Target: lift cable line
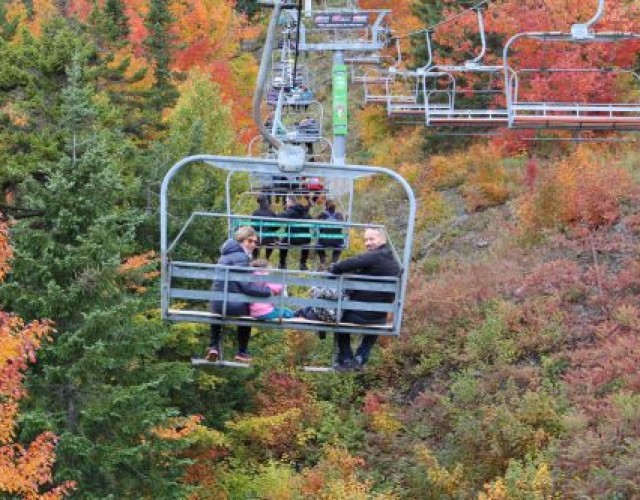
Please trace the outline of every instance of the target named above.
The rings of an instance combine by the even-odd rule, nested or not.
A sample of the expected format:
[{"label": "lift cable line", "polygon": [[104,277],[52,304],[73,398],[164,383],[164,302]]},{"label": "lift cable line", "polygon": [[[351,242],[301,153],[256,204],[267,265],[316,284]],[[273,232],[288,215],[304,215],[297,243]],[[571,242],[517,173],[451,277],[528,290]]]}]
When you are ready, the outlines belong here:
[{"label": "lift cable line", "polygon": [[421,34],[427,31],[433,31],[440,26],[448,23],[461,17],[465,15],[470,11],[474,11],[483,6],[489,4],[489,0],[483,0],[465,9],[454,15],[448,17],[436,23],[414,31],[391,37],[393,39],[397,39],[408,38],[415,35]]}]

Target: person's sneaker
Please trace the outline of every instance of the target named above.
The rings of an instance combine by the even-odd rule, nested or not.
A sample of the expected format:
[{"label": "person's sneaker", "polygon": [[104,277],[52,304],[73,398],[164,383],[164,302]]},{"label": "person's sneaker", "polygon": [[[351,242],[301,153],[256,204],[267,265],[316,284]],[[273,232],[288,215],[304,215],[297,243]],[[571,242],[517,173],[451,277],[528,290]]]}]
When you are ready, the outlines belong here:
[{"label": "person's sneaker", "polygon": [[365,366],[364,366],[366,362],[362,356],[357,354],[354,358],[354,366],[355,370],[359,371],[363,371]]},{"label": "person's sneaker", "polygon": [[339,362],[334,365],[334,370],[337,372],[348,372],[353,370],[354,368],[354,361],[349,359],[342,362]]},{"label": "person's sneaker", "polygon": [[206,355],[206,360],[210,362],[215,362],[218,360],[219,356],[219,351],[218,349],[214,347],[210,347]]},{"label": "person's sneaker", "polygon": [[242,362],[249,363],[251,362],[253,358],[247,353],[240,353],[240,352],[235,355],[234,360],[237,361]]}]

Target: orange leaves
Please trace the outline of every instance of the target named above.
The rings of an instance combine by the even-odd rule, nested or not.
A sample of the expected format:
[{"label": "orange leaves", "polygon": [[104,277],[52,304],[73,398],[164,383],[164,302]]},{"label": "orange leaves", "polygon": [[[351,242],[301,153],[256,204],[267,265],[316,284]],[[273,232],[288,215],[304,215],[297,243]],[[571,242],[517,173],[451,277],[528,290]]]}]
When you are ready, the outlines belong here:
[{"label": "orange leaves", "polygon": [[197,68],[207,72],[211,80],[219,84],[223,101],[233,109],[234,129],[243,143],[247,144],[256,132],[250,116],[253,83],[257,74],[256,59],[239,54],[241,40],[255,35],[256,28],[250,29],[246,20],[234,10],[233,3],[225,0],[186,0],[181,2],[174,2],[171,7],[172,16],[177,20],[171,28],[178,41],[172,69],[184,72]]},{"label": "orange leaves", "polygon": [[[22,385],[23,374],[27,367],[27,361],[35,362],[35,353],[42,341],[49,338],[51,327],[48,322],[33,322],[26,326],[19,317],[0,311],[0,396],[6,401],[17,401],[25,394]],[[5,444],[12,435],[5,430],[13,423],[12,415],[1,413],[0,418],[0,428],[5,431],[0,433],[0,443]]]},{"label": "orange leaves", "polygon": [[75,486],[74,482],[68,481],[48,491],[44,494],[40,494],[39,487],[51,483],[53,479],[51,471],[55,457],[54,449],[57,442],[56,436],[50,432],[46,432],[39,435],[27,448],[17,445],[0,447],[0,491],[19,495],[24,498],[31,499],[39,498],[58,499],[67,495]]},{"label": "orange leaves", "polygon": [[180,440],[190,436],[200,428],[200,423],[203,419],[203,417],[199,415],[193,415],[188,417],[178,417],[171,419],[163,425],[155,428],[152,432],[158,438],[166,440]]},{"label": "orange leaves", "polygon": [[516,210],[523,234],[534,236],[543,230],[565,225],[584,225],[589,228],[610,225],[619,219],[621,202],[637,195],[629,172],[615,165],[615,155],[598,146],[585,146],[580,148],[571,156],[547,167],[541,173],[540,178],[533,191],[525,194],[519,199]]},{"label": "orange leaves", "polygon": [[9,243],[8,234],[8,230],[6,224],[0,221],[0,281],[2,281],[6,275],[9,269],[9,261],[12,256],[12,249]]},{"label": "orange leaves", "polygon": [[[52,482],[51,468],[55,459],[54,448],[57,439],[51,432],[46,432],[37,437],[28,448],[13,443],[19,399],[26,394],[22,382],[28,362],[35,362],[35,353],[43,341],[49,338],[52,328],[48,321],[35,321],[25,326],[23,320],[0,310],[0,492],[19,495],[25,498],[61,498],[74,487],[74,482],[67,482],[50,490],[44,495],[39,495],[39,486]],[[8,270],[8,261],[11,255],[6,224],[0,222],[0,282]]]},{"label": "orange leaves", "polygon": [[144,293],[148,288],[143,284],[155,278],[159,275],[159,271],[151,268],[157,267],[157,254],[153,251],[128,257],[124,261],[118,268],[118,274],[125,277],[127,288],[137,293]]}]

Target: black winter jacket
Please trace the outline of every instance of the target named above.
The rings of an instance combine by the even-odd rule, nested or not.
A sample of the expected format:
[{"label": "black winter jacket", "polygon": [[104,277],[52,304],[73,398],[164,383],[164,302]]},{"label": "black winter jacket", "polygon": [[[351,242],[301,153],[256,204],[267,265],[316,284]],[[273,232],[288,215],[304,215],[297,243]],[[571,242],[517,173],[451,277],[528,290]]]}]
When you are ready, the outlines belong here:
[{"label": "black winter jacket", "polygon": [[[359,274],[373,276],[400,276],[400,266],[388,245],[384,244],[374,250],[368,251],[331,265],[329,272],[333,274]],[[386,313],[375,311],[364,311],[346,310],[341,321],[362,324],[386,323]],[[393,302],[395,293],[372,290],[350,290],[349,295],[350,300],[366,302]]]},{"label": "black winter jacket", "polygon": [[[297,204],[287,209],[277,217],[293,219],[311,219],[311,218],[308,212],[308,207],[306,207],[301,204]],[[283,238],[282,241],[291,245],[305,245],[310,243],[310,238],[306,237],[295,237],[296,234],[305,233],[309,233],[312,228],[291,228],[289,232],[291,238]]]},{"label": "black winter jacket", "polygon": [[[241,245],[234,240],[230,239],[221,246],[221,256],[217,263],[221,265],[230,266],[239,266],[248,267],[250,262],[250,258]],[[228,293],[243,293],[247,295],[259,297],[267,297],[271,295],[270,289],[264,284],[247,282],[228,281]],[[227,303],[226,316],[245,316],[249,315],[249,304],[244,302],[237,302],[229,301]],[[214,281],[213,287],[214,291],[223,291],[225,283],[221,272],[221,278]],[[213,301],[212,305],[212,309],[214,313],[222,314],[223,301]]]},{"label": "black winter jacket", "polygon": [[[260,208],[253,212],[252,216],[261,217],[265,219],[272,218],[277,216],[271,209],[265,208]],[[275,243],[277,240],[277,238],[268,236],[270,237],[266,237],[260,238],[260,245],[266,245]],[[262,229],[262,233],[272,233],[278,230],[279,228],[275,226],[268,225]],[[254,222],[253,228],[260,236],[260,225]]]}]

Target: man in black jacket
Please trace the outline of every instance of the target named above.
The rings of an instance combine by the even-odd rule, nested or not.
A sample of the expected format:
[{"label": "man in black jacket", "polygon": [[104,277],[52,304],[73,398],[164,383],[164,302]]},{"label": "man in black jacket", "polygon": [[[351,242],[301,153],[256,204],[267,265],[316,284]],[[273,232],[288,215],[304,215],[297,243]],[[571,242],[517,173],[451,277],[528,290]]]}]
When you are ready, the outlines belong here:
[{"label": "man in black jacket", "polygon": [[[385,233],[377,228],[370,228],[365,231],[365,246],[368,251],[331,265],[329,272],[333,274],[358,274],[372,276],[387,276],[394,277],[400,275],[400,266],[387,242]],[[377,339],[377,335],[364,335],[354,357],[350,342],[350,334],[336,334],[338,345],[338,362],[337,369],[341,371],[362,367],[369,359],[370,352]],[[366,311],[346,310],[342,317],[341,322],[369,325],[385,324],[387,313],[378,311]],[[369,302],[393,302],[395,293],[374,290],[352,290],[349,294],[349,298],[354,301]]]},{"label": "man in black jacket", "polygon": [[[251,227],[241,227],[234,233],[234,239],[227,240],[221,247],[221,255],[217,263],[226,266],[249,267],[252,253],[258,242],[257,232]],[[229,280],[227,284],[227,293],[243,293],[247,295],[259,297],[267,297],[271,295],[270,289],[265,284]],[[237,361],[248,362],[252,359],[248,352],[248,346],[251,330],[250,326],[237,326],[237,333],[238,351],[234,359]],[[208,361],[216,361],[219,356],[222,326],[218,324],[212,324],[210,346],[206,357]],[[226,316],[249,316],[249,304],[245,302],[226,301]],[[214,281],[213,290],[219,292],[224,290],[225,282],[221,272],[221,277]],[[212,302],[212,312],[219,314],[223,313],[223,301],[216,300]]]}]

